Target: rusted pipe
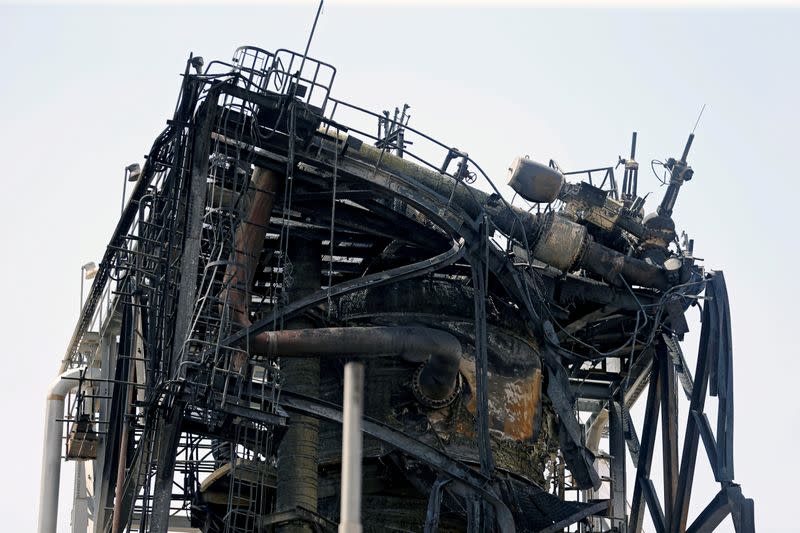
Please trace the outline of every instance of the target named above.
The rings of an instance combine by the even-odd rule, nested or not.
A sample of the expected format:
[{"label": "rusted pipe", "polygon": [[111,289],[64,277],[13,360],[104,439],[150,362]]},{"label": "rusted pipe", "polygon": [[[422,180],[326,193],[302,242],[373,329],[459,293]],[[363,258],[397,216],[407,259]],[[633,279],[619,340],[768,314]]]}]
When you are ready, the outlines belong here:
[{"label": "rusted pipe", "polygon": [[[244,327],[249,327],[251,323],[249,316],[249,299],[250,289],[253,283],[260,254],[274,204],[275,195],[279,182],[279,174],[257,166],[253,172],[251,186],[254,190],[247,213],[237,229],[234,241],[233,262],[227,267],[224,278],[224,289],[220,295],[220,300],[230,306],[232,321]],[[243,356],[238,356],[233,362],[234,370],[240,370],[244,365]]]},{"label": "rusted pipe", "polygon": [[455,336],[442,330],[423,327],[402,327],[376,326],[372,327],[339,327],[265,332],[251,343],[252,352],[264,357],[343,357],[398,356],[410,362],[426,362],[419,374],[418,383],[421,394],[433,403],[448,399],[456,390],[458,383],[458,371],[462,353],[461,343]]},{"label": "rusted pipe", "polygon": [[233,312],[233,319],[240,324],[249,323],[247,296],[255,275],[255,271],[273,207],[276,190],[279,182],[277,173],[256,166],[252,178],[252,186],[254,191],[248,212],[236,231],[234,244],[233,263],[226,269],[225,284],[231,288],[224,293]]}]

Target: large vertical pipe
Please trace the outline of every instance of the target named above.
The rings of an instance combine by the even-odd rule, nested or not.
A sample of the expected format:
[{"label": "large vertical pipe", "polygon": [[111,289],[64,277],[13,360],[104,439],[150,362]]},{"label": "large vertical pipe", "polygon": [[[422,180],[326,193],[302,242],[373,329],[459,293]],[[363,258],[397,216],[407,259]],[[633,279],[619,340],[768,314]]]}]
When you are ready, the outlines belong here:
[{"label": "large vertical pipe", "polygon": [[48,395],[45,419],[44,448],[42,466],[40,489],[39,516],[38,529],[39,533],[55,533],[58,511],[58,500],[61,466],[61,447],[63,435],[62,422],[55,420],[63,415],[64,409],[64,394],[56,394],[52,392]]},{"label": "large vertical pipe", "polygon": [[351,361],[346,364],[344,370],[342,449],[339,533],[362,533],[361,518],[362,454],[363,439],[361,425],[364,403],[364,363],[357,361]]},{"label": "large vertical pipe", "polygon": [[[293,414],[286,434],[281,442],[277,456],[277,485],[276,508],[278,512],[295,510],[299,506],[316,513],[317,507],[318,481],[317,475],[319,422],[316,418]],[[291,285],[288,276],[283,279],[291,302],[320,290],[321,256],[321,243],[293,235],[288,244],[288,258],[287,267],[291,263]],[[314,397],[319,397],[320,366],[319,357],[281,359],[280,365],[286,390]],[[289,533],[309,533],[313,530],[310,525],[297,523],[282,525],[278,531]],[[286,329],[301,329],[312,328],[315,324],[307,317],[299,317],[287,322]]]},{"label": "large vertical pipe", "polygon": [[63,433],[63,424],[60,420],[64,415],[65,396],[79,384],[79,380],[83,371],[86,379],[96,378],[98,373],[97,369],[75,368],[64,372],[51,386],[47,397],[40,490],[38,526],[38,533],[55,533],[57,526],[59,491],[61,468],[61,456]]}]

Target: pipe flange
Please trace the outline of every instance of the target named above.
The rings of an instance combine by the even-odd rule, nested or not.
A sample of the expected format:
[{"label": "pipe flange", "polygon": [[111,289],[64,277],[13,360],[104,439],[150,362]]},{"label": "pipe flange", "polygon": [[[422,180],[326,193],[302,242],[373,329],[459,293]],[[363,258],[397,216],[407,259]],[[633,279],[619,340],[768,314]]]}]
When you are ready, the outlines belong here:
[{"label": "pipe flange", "polygon": [[460,373],[457,373],[456,380],[456,384],[452,392],[446,397],[442,399],[434,399],[427,396],[422,390],[420,383],[420,378],[422,371],[427,364],[423,363],[417,369],[414,373],[411,383],[412,392],[417,400],[426,407],[433,409],[441,409],[453,403],[460,394],[462,389],[462,378]]}]

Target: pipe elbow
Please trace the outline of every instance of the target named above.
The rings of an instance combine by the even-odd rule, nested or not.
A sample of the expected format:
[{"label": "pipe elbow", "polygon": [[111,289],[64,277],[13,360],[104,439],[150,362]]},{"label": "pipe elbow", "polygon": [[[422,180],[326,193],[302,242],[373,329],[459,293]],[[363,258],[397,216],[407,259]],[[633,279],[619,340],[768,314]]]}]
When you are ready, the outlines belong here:
[{"label": "pipe elbow", "polygon": [[461,343],[455,336],[445,331],[420,327],[424,331],[423,338],[425,346],[420,348],[426,353],[430,354],[427,360],[416,371],[412,379],[412,391],[420,403],[430,408],[442,408],[452,403],[460,393],[462,383],[459,371],[463,350]]},{"label": "pipe elbow", "polygon": [[426,406],[437,408],[450,404],[457,396],[460,390],[459,368],[463,350],[461,343],[454,335],[445,331],[426,327],[404,327],[382,326],[367,327],[353,326],[263,332],[251,338],[251,348],[263,358],[284,357],[400,357],[409,362],[422,363],[412,379],[412,388],[416,397]]},{"label": "pipe elbow", "polygon": [[47,399],[63,400],[68,393],[73,389],[78,386],[78,382],[82,378],[86,380],[98,379],[100,376],[100,369],[91,367],[79,367],[70,369],[59,375],[57,379],[52,383],[48,390]]}]

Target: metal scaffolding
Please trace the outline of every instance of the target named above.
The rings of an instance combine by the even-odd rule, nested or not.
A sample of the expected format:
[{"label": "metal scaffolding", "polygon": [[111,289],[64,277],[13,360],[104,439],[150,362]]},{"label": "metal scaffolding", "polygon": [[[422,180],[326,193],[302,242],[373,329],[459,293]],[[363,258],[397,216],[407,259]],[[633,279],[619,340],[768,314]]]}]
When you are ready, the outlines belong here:
[{"label": "metal scaffolding", "polygon": [[[94,279],[60,369],[74,378],[65,415],[67,459],[83,461],[91,475],[85,524],[96,532],[195,530],[205,532],[334,531],[340,520],[340,484],[360,492],[363,531],[642,531],[646,513],[656,533],[711,531],[729,514],[738,533],[754,531],[753,504],[734,481],[731,321],[724,275],[700,266],[691,241],[679,242],[671,215],[681,186],[694,176],[687,161],[693,134],[680,157],[663,163],[670,177],[666,195],[654,214],[644,217],[644,200],[637,194],[636,134],[620,190],[612,167],[569,172],[520,157],[513,165],[510,184],[525,202],[507,201],[473,157],[409,126],[409,107],[377,114],[330,95],[337,69],[302,53],[241,47],[228,62],[189,57],[173,118],[150,150]],[[702,450],[721,490],[697,517],[688,518],[695,466]],[[679,345],[688,329],[684,313],[693,305],[702,308],[702,330],[695,370],[691,372]],[[343,404],[347,442],[359,444],[352,431],[364,433],[361,468],[342,447]],[[646,392],[645,420],[638,429],[628,410]],[[716,428],[703,410],[709,395],[718,399]],[[358,512],[347,506],[347,531],[357,531]],[[652,461],[659,434],[663,459],[659,476]],[[355,367],[365,382],[341,391]],[[679,428],[679,404],[689,401],[687,424]],[[354,394],[364,403],[348,404]]]}]

